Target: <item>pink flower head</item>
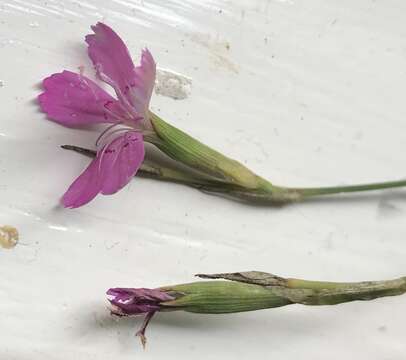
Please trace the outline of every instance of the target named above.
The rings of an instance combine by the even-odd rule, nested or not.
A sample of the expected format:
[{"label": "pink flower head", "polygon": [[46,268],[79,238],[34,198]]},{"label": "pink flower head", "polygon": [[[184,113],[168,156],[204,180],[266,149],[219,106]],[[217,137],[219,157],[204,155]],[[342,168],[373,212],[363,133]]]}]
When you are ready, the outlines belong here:
[{"label": "pink flower head", "polygon": [[149,322],[155,313],[162,308],[162,303],[163,303],[177,299],[175,297],[162,290],[158,289],[134,288],[112,288],[107,291],[107,297],[111,305],[111,313],[118,316],[129,316],[133,315],[146,314],[145,318],[140,330],[135,334],[140,337],[143,346],[145,347],[146,341],[145,332]]},{"label": "pink flower head", "polygon": [[49,119],[68,127],[75,127],[89,124],[104,123],[113,124],[101,136],[96,157],[77,179],[71,185],[62,198],[63,206],[70,208],[76,208],[89,202],[99,193],[106,195],[112,194],[123,188],[136,173],[142,163],[145,153],[143,138],[143,131],[150,129],[148,110],[156,75],[156,64],[150,52],[146,49],[142,50],[141,64],[135,68],[127,48],[119,36],[108,26],[100,22],[91,27],[95,34],[87,35],[88,53],[95,67],[98,78],[110,85],[115,91],[117,99],[111,96],[94,82],[81,74],[65,71],[51,75],[43,81],[44,92],[38,98],[42,110],[47,114]]},{"label": "pink flower head", "polygon": [[162,302],[174,300],[174,297],[161,290],[157,289],[135,288],[112,288],[107,291],[107,296],[110,303],[112,313],[119,316],[125,316],[136,315],[159,311],[161,307],[160,305]]}]

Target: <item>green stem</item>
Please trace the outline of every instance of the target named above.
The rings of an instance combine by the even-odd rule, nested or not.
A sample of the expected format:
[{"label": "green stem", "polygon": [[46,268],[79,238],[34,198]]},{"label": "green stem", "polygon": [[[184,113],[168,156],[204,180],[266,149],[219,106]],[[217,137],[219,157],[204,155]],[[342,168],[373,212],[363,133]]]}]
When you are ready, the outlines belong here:
[{"label": "green stem", "polygon": [[406,180],[399,180],[397,181],[380,182],[374,183],[364,184],[348,185],[328,187],[310,188],[283,188],[287,193],[296,194],[298,197],[305,198],[324,195],[328,195],[344,193],[359,192],[378,190],[394,188],[405,187],[406,185]]},{"label": "green stem", "polygon": [[296,302],[307,305],[333,305],[358,300],[371,300],[382,297],[401,295],[406,293],[406,277],[392,280],[359,282],[349,283],[338,283],[311,281],[296,279],[290,279],[288,289],[296,289],[300,292],[294,296],[299,296]]},{"label": "green stem", "polygon": [[228,183],[229,187],[222,186],[219,190],[240,198],[255,202],[274,203],[284,203],[297,201],[316,196],[344,193],[368,191],[402,187],[406,186],[406,180],[354,185],[312,188],[294,188],[277,186],[257,175],[240,163],[223,155],[166,122],[154,113],[150,113],[150,118],[154,128],[156,135],[147,139],[170,157],[190,167]]}]

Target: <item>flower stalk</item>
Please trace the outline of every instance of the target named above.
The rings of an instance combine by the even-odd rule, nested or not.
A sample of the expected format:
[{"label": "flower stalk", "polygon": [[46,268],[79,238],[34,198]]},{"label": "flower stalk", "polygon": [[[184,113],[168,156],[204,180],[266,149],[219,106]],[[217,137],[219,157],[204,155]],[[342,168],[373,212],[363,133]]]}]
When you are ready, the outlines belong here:
[{"label": "flower stalk", "polygon": [[[199,274],[195,276],[211,280],[168,286],[164,286],[157,289],[139,289],[117,288],[108,290],[109,300],[113,307],[112,313],[121,316],[126,316],[146,314],[146,319],[141,329],[137,333],[141,338],[143,345],[146,344],[145,329],[152,316],[158,311],[183,311],[204,314],[226,314],[280,307],[292,304],[313,305],[335,305],[356,300],[365,301],[383,297],[401,295],[406,293],[406,277],[386,281],[340,282],[311,281],[292,278],[284,278],[267,273],[255,271],[217,274]],[[218,281],[209,281],[216,278]]]},{"label": "flower stalk", "polygon": [[256,174],[240,163],[223,155],[166,122],[154,113],[150,112],[150,118],[157,135],[158,135],[158,141],[151,140],[150,142],[157,146],[158,148],[173,159],[193,168],[218,178],[230,185],[234,185],[241,188],[239,194],[247,196],[256,194],[251,198],[259,200],[273,202],[288,202],[301,200],[312,197],[326,195],[330,195],[342,193],[357,192],[394,188],[406,186],[406,180],[344,186],[304,188],[293,188],[281,186],[277,186]]}]

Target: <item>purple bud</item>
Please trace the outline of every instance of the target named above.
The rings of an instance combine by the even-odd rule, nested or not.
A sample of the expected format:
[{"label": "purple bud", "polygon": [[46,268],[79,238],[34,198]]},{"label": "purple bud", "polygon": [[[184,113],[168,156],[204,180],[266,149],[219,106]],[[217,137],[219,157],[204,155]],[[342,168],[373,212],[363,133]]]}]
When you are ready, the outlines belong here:
[{"label": "purple bud", "polygon": [[175,300],[175,297],[171,296],[167,293],[158,289],[136,288],[112,288],[107,291],[107,297],[112,306],[111,310],[113,314],[120,316],[125,316],[134,315],[159,311],[161,307],[160,304],[167,301]]}]

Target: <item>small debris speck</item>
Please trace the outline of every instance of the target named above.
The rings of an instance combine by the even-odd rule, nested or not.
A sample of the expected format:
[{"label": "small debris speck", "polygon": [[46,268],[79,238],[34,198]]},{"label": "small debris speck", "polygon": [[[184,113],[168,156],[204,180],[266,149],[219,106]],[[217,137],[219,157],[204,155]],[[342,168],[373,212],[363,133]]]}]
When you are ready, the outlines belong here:
[{"label": "small debris speck", "polygon": [[15,227],[7,225],[3,225],[5,226],[0,226],[0,246],[6,249],[10,249],[16,246],[17,243],[19,239],[19,235],[17,230]]}]

